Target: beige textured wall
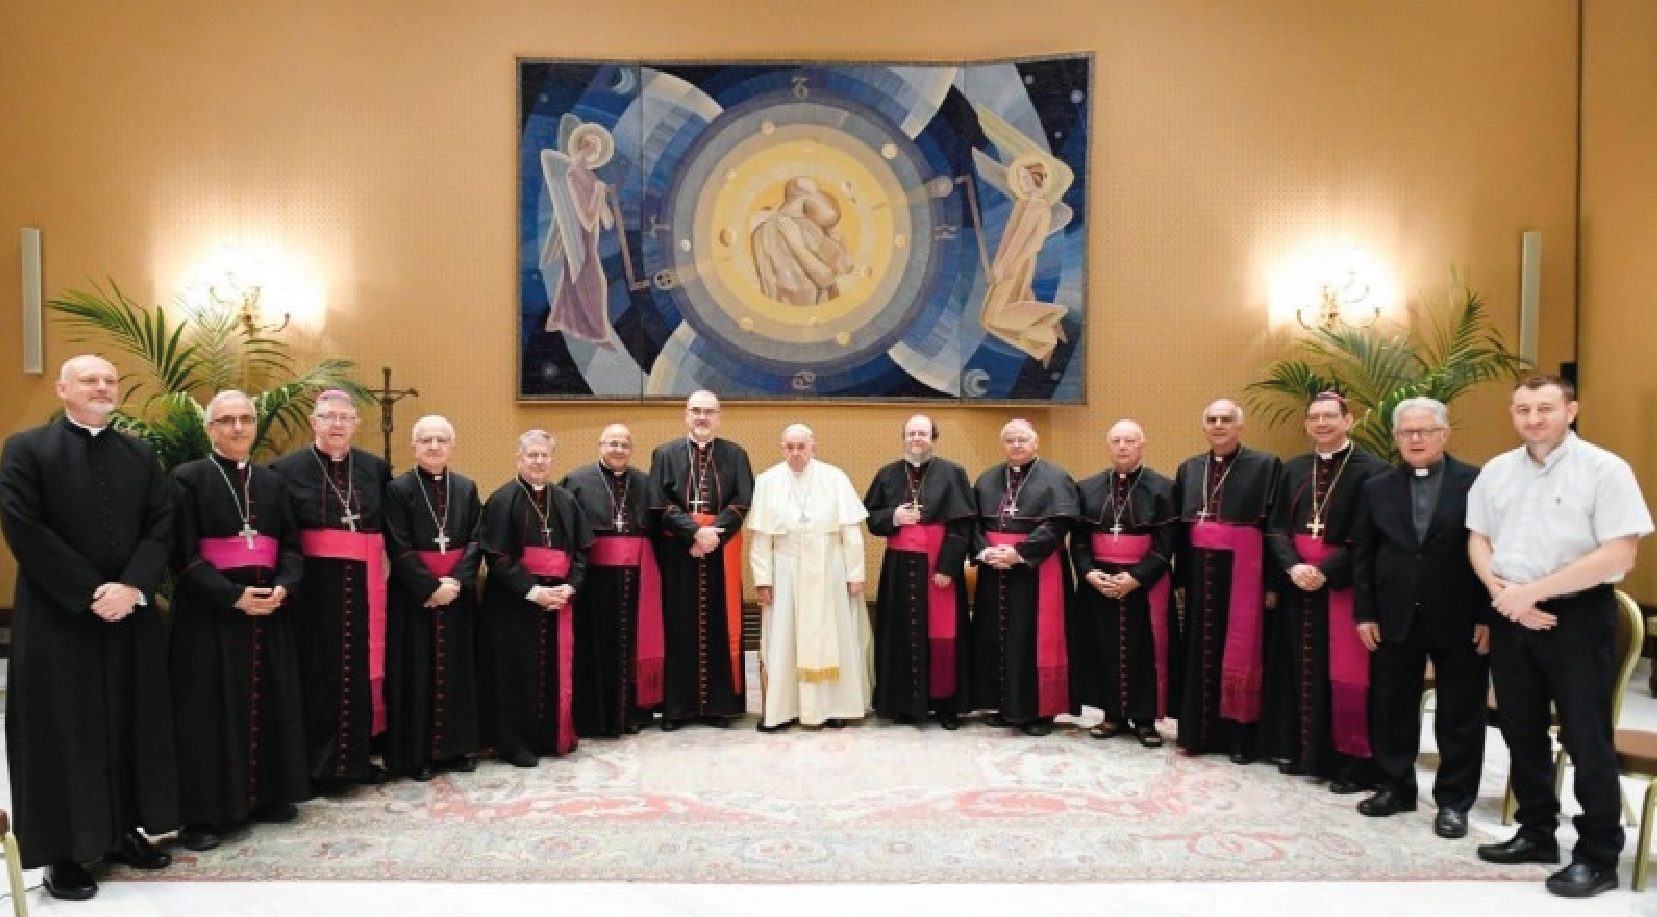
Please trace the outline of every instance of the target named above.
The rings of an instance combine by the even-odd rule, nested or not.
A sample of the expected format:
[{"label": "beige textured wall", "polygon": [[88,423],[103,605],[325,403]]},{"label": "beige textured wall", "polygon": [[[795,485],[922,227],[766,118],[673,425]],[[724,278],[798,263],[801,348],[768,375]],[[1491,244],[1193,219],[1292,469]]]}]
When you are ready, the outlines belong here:
[{"label": "beige textured wall", "polygon": [[[1581,351],[1583,408],[1578,425],[1584,436],[1622,455],[1634,466],[1650,506],[1657,506],[1657,368],[1651,323],[1657,319],[1657,20],[1657,12],[1647,0],[1594,0],[1586,4],[1583,114],[1582,289]],[[1644,603],[1657,604],[1657,539],[1645,539],[1639,562],[1625,587]]]},{"label": "beige textured wall", "polygon": [[[1405,290],[1440,291],[1450,265],[1464,266],[1510,333],[1516,324],[1519,233],[1545,232],[1543,363],[1573,355],[1576,10],[1560,0],[1450,0],[1446,2],[982,0],[792,2],[520,0],[225,3],[188,0],[149,4],[8,0],[0,16],[0,431],[32,425],[53,405],[49,381],[19,375],[16,227],[43,227],[49,295],[111,275],[141,299],[164,300],[189,265],[219,243],[273,244],[310,263],[325,283],[328,311],[321,333],[296,338],[308,353],[349,355],[375,384],[382,364],[423,395],[398,410],[402,431],[419,411],[447,412],[462,430],[458,465],[490,487],[510,474],[512,434],[534,424],[560,434],[560,468],[589,457],[600,426],[624,416],[646,446],[679,432],[679,408],[514,403],[514,57],[945,59],[1082,51],[1096,54],[1088,407],[1018,409],[1044,433],[1044,453],[1081,475],[1099,468],[1099,436],[1114,416],[1135,415],[1149,428],[1151,463],[1166,469],[1202,446],[1196,416],[1210,397],[1239,390],[1290,339],[1265,321],[1271,272],[1301,246],[1333,235],[1351,240],[1389,263]],[[774,459],[777,430],[797,418],[819,429],[821,458],[843,465],[859,483],[893,454],[906,407],[735,407],[724,432],[747,444],[761,468]],[[1011,410],[941,409],[942,452],[977,471],[999,458],[993,434]],[[1479,461],[1512,441],[1495,392],[1460,409],[1459,452]],[[1292,452],[1298,435],[1254,430],[1255,442]],[[55,330],[47,348],[52,365],[77,349]],[[0,559],[0,596],[9,596],[16,570]]]}]

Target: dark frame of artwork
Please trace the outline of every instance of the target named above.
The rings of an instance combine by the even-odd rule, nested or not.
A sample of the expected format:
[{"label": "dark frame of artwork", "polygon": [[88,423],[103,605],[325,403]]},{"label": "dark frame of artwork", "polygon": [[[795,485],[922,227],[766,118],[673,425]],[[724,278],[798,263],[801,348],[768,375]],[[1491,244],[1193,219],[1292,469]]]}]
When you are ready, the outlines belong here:
[{"label": "dark frame of artwork", "polygon": [[729,401],[814,400],[951,403],[1085,403],[1088,191],[1093,59],[1078,54],[967,63],[660,62],[518,59],[518,396],[521,400],[672,401],[705,387]]}]

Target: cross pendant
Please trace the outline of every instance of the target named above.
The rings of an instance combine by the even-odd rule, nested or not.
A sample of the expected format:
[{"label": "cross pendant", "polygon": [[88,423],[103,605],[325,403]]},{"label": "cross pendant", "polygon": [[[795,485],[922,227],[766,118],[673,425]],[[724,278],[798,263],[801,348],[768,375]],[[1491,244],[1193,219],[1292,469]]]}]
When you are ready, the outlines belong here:
[{"label": "cross pendant", "polygon": [[441,554],[446,554],[450,540],[444,531],[440,530],[434,541],[438,547]]},{"label": "cross pendant", "polygon": [[1118,521],[1109,530],[1114,540],[1118,540],[1120,535],[1123,530],[1123,526]]},{"label": "cross pendant", "polygon": [[707,500],[700,498],[687,502],[693,513],[700,514],[707,505]]},{"label": "cross pendant", "polygon": [[246,545],[248,550],[252,550],[255,546],[254,542],[255,536],[259,533],[251,525],[249,521],[244,521],[244,525],[237,534],[245,539]]},{"label": "cross pendant", "polygon": [[1005,514],[1011,516],[1016,516],[1018,512],[1018,508],[1016,503],[1009,503],[1006,508]]},{"label": "cross pendant", "polygon": [[551,529],[549,524],[544,524],[541,530],[544,543],[550,546]]},{"label": "cross pendant", "polygon": [[1206,521],[1212,514],[1205,508],[1196,513],[1196,517],[1198,521]]},{"label": "cross pendant", "polygon": [[917,520],[924,515],[923,504],[917,499],[913,504],[913,508],[917,516]]},{"label": "cross pendant", "polygon": [[356,524],[361,515],[349,510],[340,517],[340,521],[348,527],[349,531],[356,532]]},{"label": "cross pendant", "polygon": [[1314,537],[1321,537],[1322,532],[1326,526],[1321,521],[1318,517],[1314,516],[1310,522],[1306,526]]},{"label": "cross pendant", "polygon": [[624,513],[618,510],[613,520],[614,526],[617,531],[621,531],[625,528],[626,520]]}]

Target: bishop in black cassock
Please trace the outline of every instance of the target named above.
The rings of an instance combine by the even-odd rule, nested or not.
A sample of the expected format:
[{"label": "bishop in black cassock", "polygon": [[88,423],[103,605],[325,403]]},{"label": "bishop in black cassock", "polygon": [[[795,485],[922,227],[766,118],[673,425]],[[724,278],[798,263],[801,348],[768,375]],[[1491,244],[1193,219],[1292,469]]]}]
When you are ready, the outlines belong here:
[{"label": "bishop in black cassock", "polygon": [[1027,422],[1016,419],[1002,428],[1001,441],[1008,460],[984,472],[974,485],[978,524],[974,548],[979,567],[974,605],[973,698],[976,705],[997,711],[992,724],[1015,727],[1030,735],[1047,735],[1055,715],[1080,711],[1072,695],[1066,608],[1071,590],[1071,571],[1063,549],[1066,532],[1079,516],[1075,483],[1059,465],[1037,458],[1038,436]]},{"label": "bishop in black cassock", "polygon": [[449,468],[456,433],[447,419],[433,414],[417,420],[411,432],[417,467],[394,479],[385,490],[385,535],[391,569],[388,591],[388,630],[385,694],[388,721],[383,746],[389,771],[427,781],[440,769],[473,771],[479,743],[476,649],[477,581],[482,553],[476,537],[483,512],[475,482]]},{"label": "bishop in black cassock", "polygon": [[1101,708],[1105,719],[1091,731],[1096,738],[1110,738],[1130,728],[1146,748],[1162,746],[1155,720],[1169,715],[1177,700],[1175,637],[1178,623],[1169,595],[1169,573],[1178,524],[1170,479],[1143,465],[1144,433],[1137,423],[1127,419],[1114,425],[1106,436],[1114,467],[1078,484],[1081,518],[1070,534],[1071,555],[1077,578],[1073,631],[1077,642],[1071,657],[1083,703]]},{"label": "bishop in black cassock", "polygon": [[215,454],[174,468],[173,479],[177,494],[177,572],[172,603],[171,668],[178,752],[183,845],[195,851],[218,847],[222,830],[251,819],[284,822],[298,815],[294,803],[310,797],[294,609],[287,600],[299,584],[304,562],[284,483],[278,474],[248,460],[257,421],[253,403],[240,391],[217,394],[207,408],[207,425]]},{"label": "bishop in black cassock", "polygon": [[594,537],[577,505],[565,490],[549,482],[554,444],[549,433],[533,429],[519,437],[518,476],[497,489],[485,503],[480,541],[490,567],[479,628],[484,739],[503,760],[520,767],[534,767],[540,755],[565,755],[577,744],[572,708],[574,635],[572,598],[584,583],[585,557]]},{"label": "bishop in black cassock", "polygon": [[1212,448],[1183,462],[1175,475],[1174,496],[1181,520],[1181,542],[1176,558],[1176,588],[1183,592],[1183,665],[1177,745],[1191,755],[1226,750],[1234,763],[1247,764],[1256,758],[1256,737],[1262,701],[1265,584],[1264,530],[1281,464],[1277,457],[1241,446],[1242,412],[1232,401],[1221,398],[1204,411],[1204,432]]},{"label": "bishop in black cassock", "polygon": [[560,484],[578,504],[595,536],[575,610],[574,711],[577,735],[611,737],[639,731],[662,701],[664,653],[661,580],[649,534],[651,522],[648,475],[629,464],[633,448],[630,430],[625,425],[611,424],[600,435],[598,460],[573,469]]},{"label": "bishop in black cassock", "polygon": [[317,441],[274,462],[271,467],[285,479],[305,558],[304,574],[295,604],[305,705],[306,743],[312,778],[326,791],[345,783],[382,781],[385,771],[371,760],[371,743],[384,729],[385,581],[382,509],[384,489],[391,476],[383,459],[349,445],[359,419],[349,394],[333,389],[319,394],[311,419]]},{"label": "bishop in black cassock", "polygon": [[870,533],[887,539],[878,588],[874,625],[875,681],[873,704],[876,714],[903,723],[923,722],[931,710],[945,729],[959,728],[958,714],[971,710],[971,623],[964,572],[976,533],[977,515],[970,481],[961,465],[933,455],[938,431],[930,416],[916,415],[906,423],[903,433],[904,457],[878,470],[865,496]]},{"label": "bishop in black cassock", "polygon": [[1346,436],[1354,420],[1343,399],[1331,393],[1309,404],[1305,425],[1316,449],[1286,462],[1273,502],[1266,543],[1274,571],[1282,583],[1265,653],[1265,694],[1260,733],[1261,753],[1279,762],[1282,772],[1331,778],[1330,790],[1349,794],[1375,782],[1362,763],[1371,758],[1367,710],[1369,658],[1353,622],[1352,547],[1365,481],[1386,468],[1385,462],[1352,444]]},{"label": "bishop in black cassock", "polygon": [[662,445],[653,451],[649,481],[652,507],[659,521],[657,556],[663,583],[666,655],[662,729],[671,731],[694,717],[719,727],[745,711],[742,635],[742,527],[752,499],[753,473],[747,452],[736,443],[715,437],[720,417],[719,399],[710,392],[698,391],[687,400],[686,419],[689,436]]},{"label": "bishop in black cassock", "polygon": [[171,859],[152,848],[137,829],[164,833],[178,826],[172,714],[165,661],[167,635],[154,598],[169,559],[174,513],[172,493],[149,445],[106,426],[120,391],[115,367],[100,358],[83,356],[65,362],[57,388],[68,416],[8,438],[0,462],[0,524],[18,567],[4,720],[15,829],[21,844],[23,867],[49,866],[45,887],[55,897],[82,899],[95,895],[98,886],[80,865],[104,856],[155,869]]}]

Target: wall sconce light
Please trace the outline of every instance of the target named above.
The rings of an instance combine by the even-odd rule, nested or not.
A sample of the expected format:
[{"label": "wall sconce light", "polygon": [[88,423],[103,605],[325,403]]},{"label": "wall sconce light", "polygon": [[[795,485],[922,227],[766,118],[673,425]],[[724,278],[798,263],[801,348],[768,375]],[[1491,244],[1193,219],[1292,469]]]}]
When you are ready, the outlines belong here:
[{"label": "wall sconce light", "polygon": [[291,320],[291,313],[284,308],[274,322],[266,319],[267,306],[263,310],[261,301],[267,292],[268,278],[274,274],[263,262],[235,249],[221,248],[204,259],[194,271],[196,279],[185,287],[184,295],[187,302],[195,308],[233,316],[249,337],[259,337],[278,333],[287,328]]},{"label": "wall sconce light", "polygon": [[1372,284],[1360,276],[1356,268],[1346,268],[1335,277],[1318,283],[1315,302],[1306,302],[1295,309],[1295,318],[1303,329],[1330,331],[1343,327],[1358,329],[1368,328],[1378,320],[1382,310],[1380,302],[1372,300]]}]

